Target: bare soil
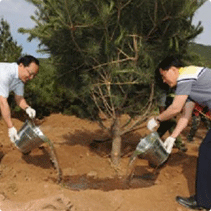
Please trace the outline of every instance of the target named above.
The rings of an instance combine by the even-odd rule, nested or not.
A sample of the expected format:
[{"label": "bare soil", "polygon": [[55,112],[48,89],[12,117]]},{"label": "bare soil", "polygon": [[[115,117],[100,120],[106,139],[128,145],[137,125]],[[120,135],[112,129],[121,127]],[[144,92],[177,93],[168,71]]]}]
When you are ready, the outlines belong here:
[{"label": "bare soil", "polygon": [[[111,141],[99,142],[99,140],[107,138],[106,134],[100,128],[97,123],[71,116],[66,116],[59,114],[54,114],[40,121],[40,128],[43,132],[52,142],[54,146],[62,173],[62,181],[58,184],[58,172],[53,165],[48,144],[44,143],[41,147],[32,150],[31,154],[25,155],[18,150],[9,140],[7,133],[7,129],[3,120],[0,120],[0,211],[51,211],[55,210],[64,211],[164,211],[183,211],[188,210],[178,204],[175,200],[176,195],[188,196],[194,193],[194,189],[196,165],[199,145],[207,130],[202,125],[197,132],[194,142],[188,143],[186,137],[189,127],[182,133],[182,137],[188,148],[186,153],[181,152],[175,147],[168,160],[164,165],[157,169],[150,167],[147,160],[139,158],[136,163],[133,177],[129,183],[126,182],[125,178],[130,157],[141,137],[145,136],[149,133],[145,124],[138,130],[123,137],[122,150],[122,157],[120,165],[118,169],[113,167],[110,160]],[[24,122],[19,119],[14,118],[13,121],[17,129],[20,129]]]}]

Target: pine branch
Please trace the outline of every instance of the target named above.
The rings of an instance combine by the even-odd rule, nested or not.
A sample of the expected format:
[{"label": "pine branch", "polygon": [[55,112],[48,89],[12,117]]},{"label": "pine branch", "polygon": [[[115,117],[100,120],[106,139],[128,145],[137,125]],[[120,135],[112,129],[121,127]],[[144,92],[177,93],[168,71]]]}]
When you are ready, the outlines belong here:
[{"label": "pine branch", "polygon": [[151,86],[151,91],[149,99],[147,105],[148,105],[146,110],[144,114],[136,119],[131,126],[127,128],[121,132],[121,135],[123,135],[132,131],[133,130],[135,130],[135,128],[138,124],[139,125],[148,118],[149,112],[151,110],[154,94],[154,82]]}]

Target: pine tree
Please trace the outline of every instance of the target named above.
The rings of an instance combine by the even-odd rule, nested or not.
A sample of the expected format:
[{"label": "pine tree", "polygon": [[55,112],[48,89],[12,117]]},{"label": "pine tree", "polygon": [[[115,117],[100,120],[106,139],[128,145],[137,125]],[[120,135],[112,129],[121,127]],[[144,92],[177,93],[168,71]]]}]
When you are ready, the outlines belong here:
[{"label": "pine tree", "polygon": [[[37,6],[36,14],[31,18],[36,22],[36,26],[32,29],[19,29],[23,33],[29,33],[29,39],[38,38],[43,46],[43,51],[51,54],[57,68],[58,74],[62,81],[68,88],[70,105],[70,109],[81,117],[85,116],[99,121],[100,125],[109,133],[113,143],[111,155],[114,164],[118,165],[121,152],[121,137],[135,128],[146,119],[153,106],[154,95],[153,74],[158,62],[168,54],[175,53],[187,56],[187,50],[188,42],[194,39],[203,29],[200,24],[196,26],[192,26],[192,18],[195,12],[205,0],[190,0],[131,0],[133,1],[121,0],[114,1],[112,0],[56,0],[27,0]],[[112,123],[107,127],[98,114],[101,113],[107,119],[111,119]],[[121,122],[121,117],[123,113],[129,116],[126,122]]]},{"label": "pine tree", "polygon": [[22,48],[21,46],[18,46],[17,42],[13,40],[12,36],[10,32],[10,27],[8,23],[3,19],[1,19],[0,22],[0,61],[5,62],[12,62],[17,61],[17,59],[21,56]]}]

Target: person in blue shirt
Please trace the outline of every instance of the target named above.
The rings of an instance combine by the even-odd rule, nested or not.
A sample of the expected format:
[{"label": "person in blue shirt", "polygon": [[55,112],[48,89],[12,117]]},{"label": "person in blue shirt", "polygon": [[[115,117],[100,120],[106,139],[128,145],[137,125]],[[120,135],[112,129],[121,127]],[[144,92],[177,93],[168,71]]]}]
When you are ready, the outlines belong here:
[{"label": "person in blue shirt", "polygon": [[12,143],[19,139],[17,132],[17,129],[14,127],[11,116],[11,111],[8,103],[8,99],[10,92],[14,92],[16,102],[19,107],[26,111],[30,118],[34,118],[36,115],[36,111],[32,108],[29,106],[24,97],[24,84],[28,82],[27,81],[31,80],[38,74],[39,70],[39,60],[34,57],[30,55],[25,55],[27,56],[22,57],[15,63],[0,62],[0,106],[1,114],[8,128],[8,135]]}]

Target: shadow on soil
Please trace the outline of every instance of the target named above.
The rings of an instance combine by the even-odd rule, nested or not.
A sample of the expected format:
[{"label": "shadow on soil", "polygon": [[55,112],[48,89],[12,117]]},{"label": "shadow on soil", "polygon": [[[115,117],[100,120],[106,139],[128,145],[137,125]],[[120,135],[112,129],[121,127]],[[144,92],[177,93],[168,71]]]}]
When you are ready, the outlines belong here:
[{"label": "shadow on soil", "polygon": [[187,181],[187,183],[190,195],[196,194],[195,193],[195,180],[197,164],[197,156],[192,156],[185,153],[177,152],[179,153],[175,153],[170,156],[167,164],[170,166],[174,167],[175,166],[180,166],[182,170],[181,173],[182,174],[183,174]]},{"label": "shadow on soil", "polygon": [[[179,173],[183,174],[187,180],[188,185],[190,194],[194,193],[195,187],[195,177],[197,157],[188,155],[184,153],[180,153],[179,151],[176,153],[172,153],[167,162],[161,167],[153,170],[153,168],[148,166],[135,166],[134,170],[133,175],[129,181],[128,178],[121,178],[117,177],[111,178],[103,178],[103,179],[87,176],[89,175],[83,175],[65,176],[60,184],[64,187],[75,191],[91,189],[97,189],[105,191],[110,191],[118,189],[126,190],[127,189],[143,188],[150,187],[156,184],[157,177],[164,168],[169,166],[172,167],[176,166],[181,167],[182,170]],[[88,130],[76,130],[74,134],[70,133],[63,135],[65,142],[58,144],[72,146],[76,145],[80,145],[88,147],[90,151],[95,153],[102,157],[110,157],[110,154],[112,146],[112,140],[102,133],[102,130],[98,130],[91,132]],[[148,134],[142,134],[134,132],[122,137],[122,153],[121,157],[130,157],[135,149],[141,138],[146,136]],[[40,162],[36,163],[37,158],[25,157],[24,159],[29,163],[33,163],[39,166]],[[47,163],[42,166],[44,168],[49,168],[51,164]],[[42,155],[38,160],[45,160]],[[46,151],[43,155],[47,156]]]},{"label": "shadow on soil", "polygon": [[86,175],[81,175],[67,176],[63,178],[61,185],[65,188],[70,189],[76,191],[91,189],[96,189],[104,191],[110,191],[119,189],[123,190],[141,188],[145,188],[153,186],[157,184],[157,179],[162,170],[165,171],[168,166],[181,166],[181,172],[186,178],[190,194],[194,194],[195,188],[195,176],[197,157],[193,156],[189,156],[185,154],[175,153],[170,157],[165,164],[158,168],[153,168],[149,166],[135,166],[133,174],[131,178],[125,177],[104,178],[102,179],[97,178]]},{"label": "shadow on soil", "polygon": [[[66,144],[72,146],[77,145],[88,146],[92,152],[93,152],[103,157],[109,157],[110,155],[111,150],[112,146],[112,140],[108,138],[108,136],[101,137],[103,133],[102,130],[96,130],[94,133],[87,130],[78,130],[73,134],[69,133],[64,135],[63,136],[66,142],[62,144]],[[140,138],[146,136],[144,133],[142,137],[139,133],[131,133],[122,137],[122,145],[121,147],[122,157],[126,156],[130,156],[135,149],[140,140]]]},{"label": "shadow on soil", "polygon": [[37,150],[35,151],[41,150],[42,152],[42,154],[36,155],[32,153],[34,152],[24,155],[23,153],[22,155],[22,159],[25,160],[26,163],[35,165],[45,169],[49,169],[52,168],[53,165],[51,159],[52,159],[49,153],[46,149],[45,147],[39,147],[39,149],[36,149],[33,151]]},{"label": "shadow on soil", "polygon": [[70,176],[63,178],[63,182],[60,184],[64,187],[73,190],[77,191],[91,189],[96,189],[104,191],[110,191],[119,189],[124,190],[128,189],[143,188],[149,187],[154,185],[154,180],[145,180],[141,178],[133,178],[132,180],[128,181],[127,179],[121,178],[106,178],[102,179],[91,177],[89,177],[86,175],[77,176],[79,175],[75,176]]},{"label": "shadow on soil", "polygon": [[[172,154],[164,165],[157,169],[152,170],[152,167],[140,166],[135,166],[132,179],[129,181],[122,178],[117,178],[97,179],[86,176],[88,175],[70,177],[66,177],[63,181],[63,185],[67,188],[74,190],[96,189],[100,189],[106,191],[118,189],[144,188],[156,185],[156,181],[158,176],[163,168],[170,166],[172,167],[176,166],[181,167],[181,174],[183,174],[187,180],[187,182],[190,194],[193,194],[195,190],[195,175],[196,169],[197,157],[188,155],[185,153],[179,151]],[[112,144],[112,140],[106,137],[99,140],[95,138],[102,134],[101,130],[90,133],[90,131],[82,130],[84,131],[77,131],[73,134],[68,134],[63,136],[66,141],[65,144],[72,145],[80,144],[84,146],[86,145],[93,152],[97,154],[102,157],[110,157],[110,155]],[[146,136],[148,134],[142,134],[133,132],[127,135],[122,138],[122,157],[130,157],[135,149],[141,138]]]}]

